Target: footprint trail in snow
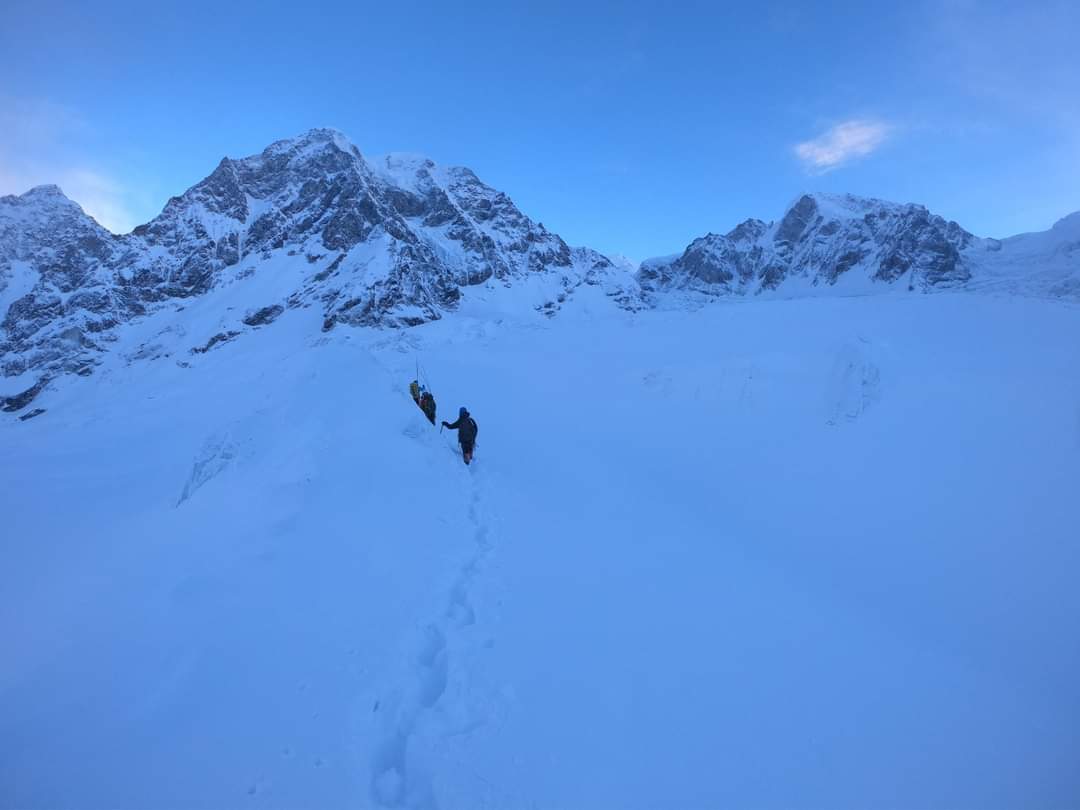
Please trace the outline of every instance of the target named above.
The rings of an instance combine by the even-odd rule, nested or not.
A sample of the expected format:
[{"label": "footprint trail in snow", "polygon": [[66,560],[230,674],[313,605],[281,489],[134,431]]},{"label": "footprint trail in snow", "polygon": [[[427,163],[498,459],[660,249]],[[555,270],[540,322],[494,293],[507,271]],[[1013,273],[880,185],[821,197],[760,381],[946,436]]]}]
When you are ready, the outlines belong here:
[{"label": "footprint trail in snow", "polygon": [[486,572],[493,547],[490,524],[483,507],[482,483],[473,477],[467,523],[474,545],[467,560],[460,568],[446,594],[443,609],[425,624],[414,643],[403,677],[375,701],[372,711],[377,717],[378,740],[372,754],[370,794],[373,801],[380,807],[433,808],[440,806],[431,766],[452,755],[452,743],[488,724],[495,702],[484,684],[480,683],[475,667],[477,660],[492,642],[482,626],[482,618],[475,605],[474,593],[478,579]]}]

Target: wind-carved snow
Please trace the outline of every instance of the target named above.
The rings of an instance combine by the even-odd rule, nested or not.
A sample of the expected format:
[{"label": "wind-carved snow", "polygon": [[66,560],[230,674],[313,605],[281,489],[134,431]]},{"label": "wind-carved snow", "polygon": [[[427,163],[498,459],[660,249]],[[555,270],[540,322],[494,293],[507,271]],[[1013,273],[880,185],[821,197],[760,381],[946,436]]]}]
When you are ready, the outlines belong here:
[{"label": "wind-carved snow", "polygon": [[194,495],[196,491],[224,471],[237,460],[241,447],[228,430],[208,436],[194,461],[190,475],[183,487],[176,506],[181,505]]}]

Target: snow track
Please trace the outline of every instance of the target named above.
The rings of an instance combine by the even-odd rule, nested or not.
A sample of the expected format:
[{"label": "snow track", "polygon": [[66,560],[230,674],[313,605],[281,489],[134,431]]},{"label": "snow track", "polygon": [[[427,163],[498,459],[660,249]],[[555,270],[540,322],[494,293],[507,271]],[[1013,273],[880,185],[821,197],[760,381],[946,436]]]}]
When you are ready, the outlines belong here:
[{"label": "snow track", "polygon": [[[378,740],[371,758],[370,798],[380,807],[430,809],[439,807],[440,783],[432,776],[432,763],[450,760],[465,738],[487,725],[498,696],[484,693],[474,671],[485,650],[496,643],[484,620],[485,609],[477,610],[474,592],[477,581],[487,570],[494,547],[490,520],[484,506],[482,477],[472,469],[467,515],[473,550],[457,572],[445,594],[441,610],[422,624],[407,656],[406,676],[389,685],[372,707],[378,730]],[[469,795],[475,795],[476,785],[470,785]],[[482,789],[486,782],[475,776]]]}]

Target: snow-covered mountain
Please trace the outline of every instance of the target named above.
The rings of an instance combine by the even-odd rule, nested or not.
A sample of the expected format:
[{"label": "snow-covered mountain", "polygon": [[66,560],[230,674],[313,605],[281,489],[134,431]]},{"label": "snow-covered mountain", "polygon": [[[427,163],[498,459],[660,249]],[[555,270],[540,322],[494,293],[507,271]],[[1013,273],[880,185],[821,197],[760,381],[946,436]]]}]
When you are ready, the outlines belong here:
[{"label": "snow-covered mountain", "polygon": [[1008,289],[1016,293],[1053,296],[1074,294],[1080,285],[1079,214],[1063,220],[1049,232],[998,240],[977,238],[960,226],[914,204],[900,204],[850,195],[806,194],[793,203],[779,220],[769,223],[750,218],[725,235],[709,234],[693,241],[682,254],[645,260],[638,274],[643,288],[651,294],[676,291],[716,295],[775,293],[784,297],[830,292],[863,293],[897,289],[927,291],[946,289]]},{"label": "snow-covered mountain", "polygon": [[1080,213],[1067,217],[1046,233],[984,240],[919,206],[844,195],[804,194],[774,223],[749,219],[727,234],[701,236],[678,255],[637,262],[571,246],[520,211],[506,194],[489,187],[466,167],[441,167],[425,157],[398,153],[368,158],[335,129],[315,129],[240,160],[225,158],[208,177],[168,203],[160,215],[126,235],[110,234],[52,185],[0,199],[0,371],[9,394],[0,406],[14,410],[29,404],[33,392],[59,372],[92,373],[105,354],[119,346],[131,360],[161,355],[160,341],[133,347],[120,335],[134,320],[165,308],[180,312],[194,300],[208,298],[219,315],[210,331],[191,336],[171,352],[202,353],[266,325],[291,308],[316,308],[325,331],[336,326],[416,326],[459,309],[467,295],[499,297],[509,309],[553,317],[582,288],[594,288],[612,306],[629,310],[683,300],[683,296],[863,294],[882,291],[993,290],[1044,297],[1080,296]]},{"label": "snow-covered mountain", "polygon": [[625,301],[633,282],[599,252],[572,246],[523,214],[504,193],[488,187],[466,168],[444,168],[425,158],[395,154],[368,160],[338,131],[318,128],[296,138],[275,142],[260,154],[239,160],[224,159],[207,178],[168,203],[158,217],[122,237],[107,232],[52,186],[0,199],[0,292],[3,314],[0,355],[4,376],[26,372],[89,371],[119,325],[162,304],[202,295],[247,277],[274,275],[259,286],[267,298],[249,301],[257,321],[264,322],[288,307],[319,307],[327,329],[340,322],[355,325],[413,325],[433,320],[456,307],[465,289],[490,282],[507,285],[543,279],[532,291],[531,305],[550,315],[581,285],[601,285]]}]

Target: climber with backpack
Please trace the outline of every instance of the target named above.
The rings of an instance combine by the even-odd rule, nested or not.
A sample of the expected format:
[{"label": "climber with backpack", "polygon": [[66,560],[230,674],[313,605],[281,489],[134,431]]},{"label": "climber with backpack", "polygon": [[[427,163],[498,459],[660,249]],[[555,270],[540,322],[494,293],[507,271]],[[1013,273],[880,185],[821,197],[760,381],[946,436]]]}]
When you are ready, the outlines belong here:
[{"label": "climber with backpack", "polygon": [[414,379],[410,384],[409,388],[410,394],[414,401],[419,407],[420,403],[420,386],[417,380]]},{"label": "climber with backpack", "polygon": [[433,396],[428,390],[421,388],[422,392],[419,399],[418,404],[421,409],[433,426],[436,422],[436,404]]},{"label": "climber with backpack", "polygon": [[459,412],[459,417],[454,423],[442,422],[442,427],[458,430],[458,439],[461,447],[464,464],[469,465],[472,459],[478,427],[476,422],[465,407],[460,407]]}]

